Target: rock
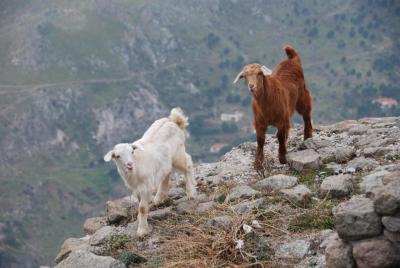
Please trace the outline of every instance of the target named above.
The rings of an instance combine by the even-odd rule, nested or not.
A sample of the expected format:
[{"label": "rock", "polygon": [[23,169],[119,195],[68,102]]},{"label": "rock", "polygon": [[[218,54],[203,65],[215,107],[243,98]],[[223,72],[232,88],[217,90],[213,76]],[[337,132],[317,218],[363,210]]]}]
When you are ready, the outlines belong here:
[{"label": "rock", "polygon": [[178,204],[176,208],[178,213],[181,214],[189,214],[194,212],[199,203],[197,200],[186,200],[188,201],[181,202]]},{"label": "rock", "polygon": [[125,268],[126,266],[121,261],[113,259],[112,257],[106,256],[98,256],[88,251],[82,250],[78,250],[73,252],[64,260],[57,265],[56,268],[75,268],[79,267],[92,268]]},{"label": "rock", "polygon": [[103,227],[107,225],[107,217],[96,217],[92,218],[88,218],[85,222],[83,227],[85,232],[86,233],[90,235],[94,234],[96,231]]},{"label": "rock", "polygon": [[310,250],[311,244],[309,241],[303,240],[295,240],[295,241],[284,244],[279,247],[275,254],[276,257],[281,259],[296,258],[302,258],[306,256],[309,252]]},{"label": "rock", "polygon": [[319,246],[319,248],[324,250],[333,240],[339,239],[339,237],[337,233],[331,230],[329,230],[329,235],[327,235],[324,239],[322,236],[321,241],[322,241]]},{"label": "rock", "polygon": [[371,239],[365,240],[353,244],[353,256],[357,264],[357,268],[374,268],[395,267],[400,264],[400,253],[393,243],[385,239],[379,238],[375,239]]},{"label": "rock", "polygon": [[57,256],[55,260],[56,265],[57,264],[68,257],[71,252],[74,251],[78,250],[87,249],[89,246],[88,242],[90,237],[86,236],[88,237],[78,238],[69,238],[65,240],[61,247],[61,249]]},{"label": "rock", "polygon": [[357,157],[352,160],[347,164],[347,168],[354,168],[356,171],[361,170],[368,171],[373,169],[379,165],[379,164],[376,160],[372,159],[367,159],[363,157]]},{"label": "rock", "polygon": [[111,238],[113,236],[117,234],[117,228],[113,226],[104,226],[95,232],[91,237],[89,241],[89,244],[93,246],[97,246],[102,245],[108,242]]},{"label": "rock", "polygon": [[353,186],[350,175],[338,175],[334,176],[330,176],[324,179],[320,187],[321,194],[324,196],[328,195],[330,197],[334,198],[338,198],[347,196],[352,192]]},{"label": "rock", "polygon": [[312,149],[317,150],[324,147],[329,147],[333,146],[333,143],[331,141],[327,140],[322,140],[321,138],[317,137],[313,137],[307,139],[302,143],[301,148],[306,149]]},{"label": "rock", "polygon": [[359,185],[360,187],[361,192],[366,193],[372,192],[374,189],[379,187],[383,186],[382,178],[387,174],[389,173],[388,171],[384,170],[376,172],[363,177]]},{"label": "rock", "polygon": [[368,147],[363,150],[364,157],[379,157],[383,156],[392,151],[390,148],[386,147]]},{"label": "rock", "polygon": [[350,136],[351,135],[362,135],[366,133],[369,128],[368,126],[364,125],[355,125],[354,127],[350,128],[348,132]]},{"label": "rock", "polygon": [[398,217],[386,216],[382,217],[382,223],[387,230],[391,232],[400,232],[400,214]]},{"label": "rock", "polygon": [[264,198],[260,198],[255,200],[247,201],[239,203],[233,206],[232,207],[232,208],[236,213],[243,214],[252,210],[253,209],[262,205],[264,201]]},{"label": "rock", "polygon": [[326,268],[353,268],[354,266],[354,261],[352,255],[352,248],[351,244],[344,241],[339,238],[337,238],[330,241],[330,242],[327,246],[325,252]]},{"label": "rock", "polygon": [[399,211],[400,211],[400,180],[396,180],[374,190],[372,195],[374,200],[375,209],[379,214],[384,215],[392,215]]},{"label": "rock", "polygon": [[274,175],[264,179],[257,182],[255,186],[259,189],[262,190],[269,190],[267,191],[276,190],[290,188],[294,186],[298,183],[298,179],[297,178],[293,176],[289,176],[281,174],[277,174],[279,175]]},{"label": "rock", "polygon": [[309,258],[300,263],[298,266],[294,266],[297,268],[305,268],[303,267],[312,268],[324,268],[326,267],[326,263],[325,256],[323,255],[318,255],[316,256],[312,256]]},{"label": "rock", "polygon": [[287,154],[287,161],[290,167],[298,171],[300,171],[304,169],[314,169],[319,168],[320,164],[320,156],[318,153],[311,149],[301,151],[293,152]]},{"label": "rock", "polygon": [[291,189],[282,189],[280,192],[287,198],[292,202],[296,203],[296,204],[305,206],[309,201],[310,200],[311,192],[305,185],[301,184],[298,185]]},{"label": "rock", "polygon": [[382,228],[381,221],[379,215],[375,212],[374,207],[372,200],[364,197],[358,196],[353,196],[349,201],[343,202],[333,209],[332,211],[334,215],[336,224],[335,224],[339,237],[346,240],[357,240],[372,237],[380,234]]},{"label": "rock", "polygon": [[170,189],[168,195],[169,198],[173,199],[173,200],[182,198],[182,197],[186,196],[186,193],[184,189],[180,187],[174,187]]},{"label": "rock", "polygon": [[167,218],[172,215],[173,215],[172,207],[167,207],[153,211],[150,211],[148,217],[154,219],[159,220],[163,220]]},{"label": "rock", "polygon": [[250,186],[246,185],[240,185],[233,188],[228,195],[227,198],[228,201],[233,201],[241,198],[245,198],[245,199],[253,197],[260,193],[260,192],[257,191],[251,188]]},{"label": "rock", "polygon": [[106,204],[107,218],[110,223],[117,224],[122,222],[126,222],[135,214],[133,211],[133,203],[130,199],[130,197],[124,197],[126,198],[116,199],[118,200],[108,201]]},{"label": "rock", "polygon": [[232,222],[232,221],[231,217],[227,216],[218,216],[211,219],[207,222],[208,224],[208,225],[223,229],[227,231],[231,228]]},{"label": "rock", "polygon": [[391,241],[396,243],[400,243],[400,232],[391,232],[385,229],[384,228],[384,232],[383,233],[386,238]]},{"label": "rock", "polygon": [[202,213],[212,209],[216,204],[214,201],[207,201],[209,202],[204,202],[199,204],[196,209],[196,210],[198,213]]},{"label": "rock", "polygon": [[336,149],[335,154],[335,159],[337,163],[346,163],[352,159],[355,155],[355,149],[352,147],[340,147]]}]

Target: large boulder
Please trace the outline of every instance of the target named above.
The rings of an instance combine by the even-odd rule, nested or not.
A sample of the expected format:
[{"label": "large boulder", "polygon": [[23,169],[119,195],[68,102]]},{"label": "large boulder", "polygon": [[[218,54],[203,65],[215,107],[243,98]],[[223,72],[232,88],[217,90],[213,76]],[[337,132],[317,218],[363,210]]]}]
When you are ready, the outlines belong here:
[{"label": "large boulder", "polygon": [[384,185],[382,179],[383,179],[385,175],[389,174],[389,172],[385,170],[379,170],[381,171],[374,172],[368,175],[363,177],[359,185],[360,186],[360,190],[364,193],[369,193],[373,191],[375,189]]},{"label": "large boulder", "polygon": [[399,267],[400,263],[400,253],[398,248],[391,242],[385,239],[381,238],[376,238],[372,239],[363,240],[353,244],[353,256],[357,264],[357,268],[376,268],[395,267]]},{"label": "large boulder", "polygon": [[336,207],[332,210],[335,218],[336,225],[336,229],[340,238],[347,240],[357,240],[372,237],[380,234],[382,230],[382,226],[380,217],[375,211],[374,206],[372,200],[361,196],[353,196],[349,201],[343,202]]},{"label": "large boulder", "polygon": [[320,167],[320,156],[317,152],[312,149],[309,149],[301,151],[293,152],[287,154],[287,161],[290,167],[294,169],[295,170],[300,171],[306,169],[315,169]]},{"label": "large boulder", "polygon": [[362,157],[358,157],[348,162],[347,167],[348,168],[353,168],[358,171],[360,170],[367,171],[373,170],[373,169],[379,165],[379,164],[376,160],[368,158]]},{"label": "large boulder", "polygon": [[264,179],[257,182],[255,186],[259,189],[268,191],[284,189],[293,187],[294,186],[298,183],[298,179],[295,177],[281,174],[277,174]]},{"label": "large boulder", "polygon": [[56,268],[75,268],[79,267],[92,268],[126,268],[125,264],[120,261],[108,256],[99,256],[92,253],[88,251],[82,250],[78,250],[73,252],[64,260],[57,265]]},{"label": "large boulder", "polygon": [[353,186],[350,175],[345,175],[342,174],[334,176],[330,176],[324,179],[322,183],[321,182],[320,191],[321,195],[325,196],[328,195],[329,197],[338,198],[347,196],[352,192]]},{"label": "large boulder", "polygon": [[337,163],[345,163],[351,160],[355,155],[355,149],[352,147],[347,146],[345,147],[340,147],[336,149],[335,154],[335,159]]},{"label": "large boulder", "polygon": [[397,215],[397,217],[387,216],[382,217],[382,222],[385,228],[390,231],[393,232],[400,232],[400,215]]}]

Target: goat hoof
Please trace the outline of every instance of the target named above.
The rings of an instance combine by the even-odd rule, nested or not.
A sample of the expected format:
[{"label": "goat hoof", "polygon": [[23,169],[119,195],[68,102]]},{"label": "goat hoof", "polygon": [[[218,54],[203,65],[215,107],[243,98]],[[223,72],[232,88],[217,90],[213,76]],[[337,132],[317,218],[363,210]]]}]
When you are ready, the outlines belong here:
[{"label": "goat hoof", "polygon": [[281,156],[283,157],[279,156],[279,160],[280,164],[287,164],[287,160],[285,156]]},{"label": "goat hoof", "polygon": [[147,235],[151,232],[151,230],[148,226],[147,228],[138,229],[137,234],[139,237],[143,237]]},{"label": "goat hoof", "polygon": [[261,171],[265,169],[264,168],[263,161],[256,160],[254,164],[254,167],[257,171]]}]

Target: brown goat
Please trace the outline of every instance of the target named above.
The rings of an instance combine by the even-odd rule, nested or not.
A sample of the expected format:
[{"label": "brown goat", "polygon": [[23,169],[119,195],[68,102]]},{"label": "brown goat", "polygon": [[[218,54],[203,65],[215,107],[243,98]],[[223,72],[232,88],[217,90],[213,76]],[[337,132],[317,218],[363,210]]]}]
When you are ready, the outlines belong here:
[{"label": "brown goat", "polygon": [[245,78],[248,84],[248,88],[251,92],[253,96],[252,105],[254,116],[254,125],[256,130],[257,142],[257,149],[255,163],[255,167],[259,170],[263,168],[264,155],[263,150],[265,142],[265,135],[268,125],[274,126],[278,129],[277,136],[279,143],[279,161],[283,164],[287,162],[286,157],[287,150],[286,145],[291,122],[291,118],[295,110],[302,115],[305,124],[304,131],[304,139],[312,137],[312,127],[311,120],[312,100],[310,92],[307,87],[305,81],[300,57],[297,53],[295,49],[288,45],[283,48],[286,53],[288,58],[277,65],[273,72],[266,67],[256,63],[246,65],[236,78],[234,84],[241,78]]}]

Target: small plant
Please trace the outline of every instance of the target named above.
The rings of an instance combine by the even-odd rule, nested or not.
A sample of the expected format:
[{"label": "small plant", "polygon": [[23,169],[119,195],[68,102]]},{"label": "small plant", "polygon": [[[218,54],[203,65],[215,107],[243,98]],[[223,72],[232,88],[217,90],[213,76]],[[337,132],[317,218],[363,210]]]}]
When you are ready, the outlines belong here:
[{"label": "small plant", "polygon": [[332,213],[332,208],[337,204],[335,201],[327,200],[329,201],[324,201],[316,206],[305,210],[294,217],[289,223],[288,230],[294,232],[299,232],[303,231],[307,229],[314,228],[322,230],[325,229],[333,229],[335,224],[334,217]]},{"label": "small plant", "polygon": [[143,257],[132,252],[129,252],[125,251],[120,255],[119,260],[122,262],[127,266],[135,264],[139,264],[147,262],[147,259]]}]

